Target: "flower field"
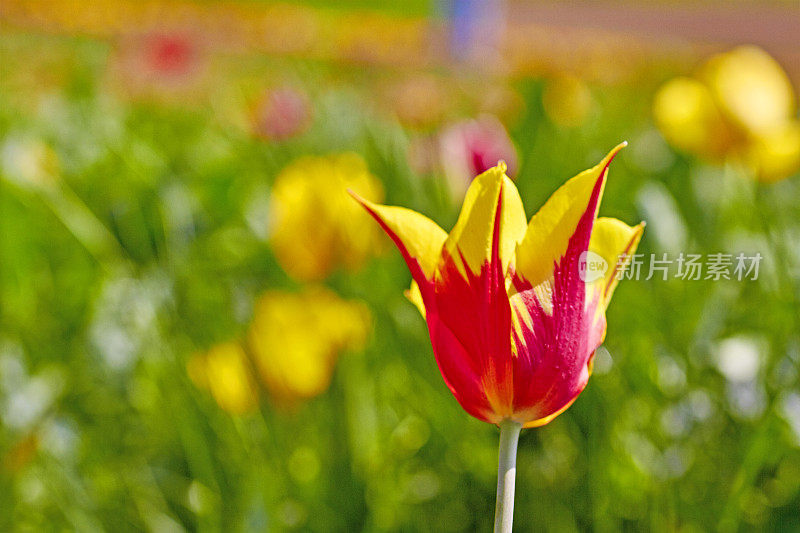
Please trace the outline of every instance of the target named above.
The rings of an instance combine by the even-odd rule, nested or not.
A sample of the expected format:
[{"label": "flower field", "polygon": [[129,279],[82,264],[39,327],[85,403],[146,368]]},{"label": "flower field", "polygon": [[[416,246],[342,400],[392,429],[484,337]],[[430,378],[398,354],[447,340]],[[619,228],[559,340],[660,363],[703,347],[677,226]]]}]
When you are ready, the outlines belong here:
[{"label": "flower field", "polygon": [[[598,220],[621,219],[633,254],[620,267],[620,280],[605,316],[607,331],[596,324],[576,372],[586,371],[580,383],[556,384],[527,403],[516,459],[516,531],[800,531],[800,123],[797,108],[798,76],[780,55],[742,38],[719,49],[688,45],[671,48],[599,30],[596,40],[579,32],[560,42],[560,29],[514,25],[515,2],[109,2],[105,8],[11,0],[0,9],[0,531],[490,531],[495,510],[499,423],[522,412],[500,380],[482,381],[477,400],[466,399],[455,371],[447,366],[454,350],[436,334],[430,295],[445,270],[420,260],[420,277],[392,241],[392,218],[373,212],[379,226],[347,190],[375,204],[404,206],[429,218],[448,233],[475,185],[517,188],[526,222],[552,196],[566,205],[585,192],[553,195],[569,178],[594,167],[612,148],[627,140],[608,168]],[[536,227],[525,264],[516,250],[517,279],[503,250],[483,258],[502,270],[498,288],[557,277],[582,211]],[[474,314],[469,298],[450,301],[448,311],[480,331],[498,313]],[[557,289],[536,292],[544,315],[563,302]],[[449,252],[452,273],[472,266],[463,246]],[[603,280],[611,284],[612,255],[599,254]],[[560,365],[550,374],[530,370],[532,387],[537,379],[559,380]],[[429,243],[414,225],[406,242]],[[473,178],[499,172],[494,186]],[[569,388],[569,402],[549,390]],[[796,6],[776,4],[796,17]]]}]

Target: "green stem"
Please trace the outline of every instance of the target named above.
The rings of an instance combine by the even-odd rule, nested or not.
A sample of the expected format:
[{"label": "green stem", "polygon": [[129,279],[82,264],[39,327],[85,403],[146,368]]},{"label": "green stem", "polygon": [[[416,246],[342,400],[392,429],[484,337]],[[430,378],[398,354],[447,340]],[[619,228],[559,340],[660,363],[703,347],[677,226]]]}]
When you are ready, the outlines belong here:
[{"label": "green stem", "polygon": [[511,533],[512,529],[514,504],[517,448],[518,440],[523,425],[507,418],[499,424],[500,434],[498,468],[498,477],[494,529],[494,533]]}]

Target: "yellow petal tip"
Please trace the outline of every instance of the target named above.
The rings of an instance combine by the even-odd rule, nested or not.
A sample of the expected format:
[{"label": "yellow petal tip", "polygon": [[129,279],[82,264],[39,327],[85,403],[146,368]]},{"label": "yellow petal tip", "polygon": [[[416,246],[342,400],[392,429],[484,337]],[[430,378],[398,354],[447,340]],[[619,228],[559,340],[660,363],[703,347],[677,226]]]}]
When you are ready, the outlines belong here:
[{"label": "yellow petal tip", "polygon": [[361,196],[350,188],[345,189],[349,195],[363,207],[370,212],[374,211],[372,208],[378,204],[376,204],[366,199]]},{"label": "yellow petal tip", "polygon": [[605,160],[609,163],[617,154],[620,151],[624,148],[627,147],[628,143],[627,141],[622,141],[612,149],[606,157]]}]

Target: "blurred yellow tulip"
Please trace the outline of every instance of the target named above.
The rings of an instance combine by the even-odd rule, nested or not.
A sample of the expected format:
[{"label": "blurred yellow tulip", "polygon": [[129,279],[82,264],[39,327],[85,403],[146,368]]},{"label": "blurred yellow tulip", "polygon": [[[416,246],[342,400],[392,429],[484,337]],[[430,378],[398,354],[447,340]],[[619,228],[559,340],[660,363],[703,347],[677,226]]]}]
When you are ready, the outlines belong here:
[{"label": "blurred yellow tulip", "polygon": [[787,121],[776,128],[754,139],[746,155],[746,161],[753,170],[760,181],[767,183],[777,181],[796,172],[800,167],[800,123],[796,121]]},{"label": "blurred yellow tulip", "polygon": [[329,290],[321,287],[310,287],[299,293],[270,291],[263,294],[256,303],[253,320],[249,329],[247,339],[261,380],[276,400],[288,404],[317,396],[328,388],[336,361],[342,351],[363,349],[371,324],[371,316],[364,303],[344,300]]},{"label": "blurred yellow tulip", "polygon": [[722,156],[730,147],[733,133],[724,120],[713,98],[711,91],[702,82],[686,77],[680,77],[672,80],[660,88],[655,97],[653,112],[657,125],[668,142],[679,149],[715,158]]},{"label": "blurred yellow tulip", "polygon": [[700,70],[697,78],[681,77],[673,79],[660,88],[654,99],[653,112],[656,123],[667,141],[678,149],[711,159],[732,159],[743,163],[757,180],[765,182],[774,182],[794,174],[800,167],[800,134],[795,116],[795,94],[787,75],[776,61],[764,51],[754,46],[741,46],[729,52],[712,57]]},{"label": "blurred yellow tulip", "polygon": [[251,372],[245,351],[239,343],[233,342],[224,342],[214,346],[207,352],[194,355],[187,364],[187,371],[190,378],[198,387],[209,391],[221,408],[233,414],[243,414],[251,411],[258,405],[258,397],[257,386]]},{"label": "blurred yellow tulip", "polygon": [[381,182],[369,172],[363,159],[356,154],[346,153],[322,157],[304,157],[290,164],[277,176],[270,196],[270,208],[272,228],[271,241],[277,259],[286,272],[296,279],[307,281],[323,279],[340,264],[352,270],[358,267],[380,246],[382,237],[369,219],[346,194],[347,189],[365,190],[374,197],[383,198],[384,191]]},{"label": "blurred yellow tulip", "polygon": [[707,84],[720,108],[732,122],[752,134],[765,134],[773,130],[794,114],[795,98],[791,82],[783,69],[771,56],[761,49],[753,46],[741,46],[729,52],[712,57],[702,70],[700,76]]}]

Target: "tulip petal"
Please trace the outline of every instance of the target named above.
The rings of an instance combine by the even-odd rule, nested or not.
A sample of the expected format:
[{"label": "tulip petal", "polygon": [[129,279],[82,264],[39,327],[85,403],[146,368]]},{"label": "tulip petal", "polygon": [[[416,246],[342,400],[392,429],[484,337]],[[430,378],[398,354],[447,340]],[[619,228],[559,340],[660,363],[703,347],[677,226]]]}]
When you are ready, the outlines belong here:
[{"label": "tulip petal", "polygon": [[618,274],[629,262],[637,247],[642,235],[645,224],[641,223],[632,227],[617,219],[600,217],[596,220],[592,232],[589,250],[601,256],[606,262],[608,267],[603,278],[597,281],[602,297],[603,309],[608,305],[618,282]]},{"label": "tulip petal", "polygon": [[568,401],[565,405],[555,412],[549,415],[535,420],[529,421],[524,423],[523,428],[529,428],[540,427],[545,425],[549,423],[554,419],[565,411],[574,403],[578,396],[577,393],[572,399]]},{"label": "tulip petal", "polygon": [[[579,174],[568,181],[556,191],[539,211],[532,218],[523,239],[516,248],[515,270],[518,278],[514,284],[529,287],[536,286],[552,276],[554,269],[566,252],[571,239],[584,215],[590,211],[595,218],[602,193],[609,163],[618,152],[627,143],[621,143],[610,152],[598,165]],[[591,230],[591,223],[586,229]]]},{"label": "tulip petal", "polygon": [[[531,426],[546,424],[566,408],[585,387],[589,377],[589,363],[606,330],[602,295],[602,281],[587,283],[580,269],[583,252],[588,251],[609,161],[622,146],[620,145],[596,167],[580,174],[559,189],[532,220],[525,238],[517,250],[514,287],[518,292],[511,295],[512,307],[517,316],[514,333],[515,353],[519,354],[513,361],[515,418]],[[530,252],[537,250],[545,257],[543,261]],[[538,378],[532,381],[524,378],[533,374]],[[603,237],[607,233],[604,222]],[[598,243],[609,239],[599,238]]]},{"label": "tulip petal", "polygon": [[[446,382],[451,384],[471,376],[476,378],[482,394],[469,396],[473,410],[486,413],[483,419],[495,424],[512,413],[513,395],[512,385],[511,316],[505,281],[505,273],[517,242],[524,233],[526,224],[524,210],[516,188],[504,174],[505,167],[502,163],[475,179],[467,194],[462,212],[444,247],[442,263],[437,268],[433,298],[427,295],[424,287],[420,287],[427,312],[427,320],[439,365]],[[437,341],[451,338],[457,343]]]},{"label": "tulip petal", "polygon": [[436,361],[445,383],[463,409],[473,416],[488,423],[497,423],[504,418],[492,405],[489,394],[496,398],[496,390],[487,391],[484,375],[484,369],[475,352],[482,348],[466,346],[456,333],[443,322],[438,312],[438,308],[434,306],[427,314],[426,318]]},{"label": "tulip petal", "polygon": [[434,222],[420,213],[401,207],[380,205],[367,201],[351,191],[351,194],[376,220],[394,242],[403,256],[411,272],[414,279],[418,283],[423,283],[432,279],[441,255],[442,247],[447,237],[446,232]]},{"label": "tulip petal", "polygon": [[455,261],[462,276],[467,277],[467,269],[474,274],[480,272],[482,267],[491,260],[493,242],[495,234],[495,225],[499,223],[499,256],[504,274],[513,255],[513,251],[525,232],[527,221],[521,199],[515,185],[505,174],[506,164],[501,161],[497,166],[488,170],[474,179],[466,195],[460,215],[445,244],[446,251]]},{"label": "tulip petal", "polygon": [[412,281],[410,287],[404,293],[405,297],[419,310],[423,318],[426,318],[426,311],[422,295],[419,286],[416,281]]}]

